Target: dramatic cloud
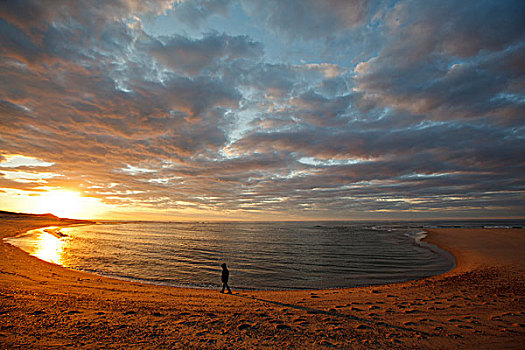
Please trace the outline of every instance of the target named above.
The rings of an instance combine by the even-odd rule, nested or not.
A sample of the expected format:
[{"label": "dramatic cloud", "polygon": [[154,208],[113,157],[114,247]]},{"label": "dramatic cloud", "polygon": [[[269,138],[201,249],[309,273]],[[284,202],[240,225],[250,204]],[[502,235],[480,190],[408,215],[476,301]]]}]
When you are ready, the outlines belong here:
[{"label": "dramatic cloud", "polygon": [[416,114],[424,114],[428,117],[442,120],[466,117],[478,117],[486,115],[503,115],[518,122],[524,110],[516,107],[517,94],[525,88],[523,74],[524,66],[517,58],[525,53],[525,23],[517,18],[525,16],[525,5],[519,1],[489,2],[482,6],[478,2],[464,1],[459,4],[453,1],[427,2],[408,2],[397,3],[393,11],[385,16],[385,27],[388,31],[389,43],[382,48],[377,56],[359,64],[355,70],[358,89],[383,106],[404,109]]},{"label": "dramatic cloud", "polygon": [[12,198],[37,196],[50,189],[71,188],[98,199],[116,212],[149,212],[169,218],[183,217],[253,219],[484,217],[523,216],[523,202],[525,86],[525,6],[522,1],[267,1],[249,0],[123,1],[9,1],[0,10],[0,209],[10,209]]}]

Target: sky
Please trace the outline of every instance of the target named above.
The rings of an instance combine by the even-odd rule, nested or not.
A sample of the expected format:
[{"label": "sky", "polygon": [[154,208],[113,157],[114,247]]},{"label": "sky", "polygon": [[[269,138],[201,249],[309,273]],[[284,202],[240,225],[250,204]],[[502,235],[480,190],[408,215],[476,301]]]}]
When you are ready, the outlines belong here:
[{"label": "sky", "polygon": [[239,0],[92,0],[10,1],[0,7],[0,210],[49,213],[81,218],[160,220],[352,220],[466,218],[525,218],[525,2],[508,0],[398,0]]}]

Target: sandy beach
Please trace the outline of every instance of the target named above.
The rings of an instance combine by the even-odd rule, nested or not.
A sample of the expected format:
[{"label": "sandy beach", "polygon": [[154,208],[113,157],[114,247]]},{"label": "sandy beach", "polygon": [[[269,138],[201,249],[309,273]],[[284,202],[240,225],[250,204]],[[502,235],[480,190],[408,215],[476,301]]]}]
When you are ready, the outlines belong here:
[{"label": "sandy beach", "polygon": [[[451,252],[457,258],[457,268],[447,273],[422,280],[379,286],[343,289],[304,291],[234,291],[233,296],[212,290],[177,288],[126,282],[71,270],[39,260],[4,242],[0,243],[0,349],[116,348],[137,349],[151,348],[212,349],[305,349],[342,348],[357,349],[384,348],[453,349],[459,348],[508,349],[525,349],[525,229],[431,229],[425,241],[439,246]],[[0,239],[36,228],[54,225],[65,226],[76,222],[41,216],[5,216],[0,219]]]}]

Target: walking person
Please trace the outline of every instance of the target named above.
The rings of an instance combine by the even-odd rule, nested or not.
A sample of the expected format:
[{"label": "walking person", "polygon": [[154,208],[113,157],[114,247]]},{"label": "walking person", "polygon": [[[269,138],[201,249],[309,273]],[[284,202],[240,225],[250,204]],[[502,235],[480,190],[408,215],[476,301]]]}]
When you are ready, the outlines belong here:
[{"label": "walking person", "polygon": [[225,288],[227,288],[229,294],[232,294],[232,292],[228,284],[229,276],[229,271],[227,268],[226,263],[224,263],[221,265],[222,269],[221,279],[222,283],[222,289],[221,293],[224,293]]}]

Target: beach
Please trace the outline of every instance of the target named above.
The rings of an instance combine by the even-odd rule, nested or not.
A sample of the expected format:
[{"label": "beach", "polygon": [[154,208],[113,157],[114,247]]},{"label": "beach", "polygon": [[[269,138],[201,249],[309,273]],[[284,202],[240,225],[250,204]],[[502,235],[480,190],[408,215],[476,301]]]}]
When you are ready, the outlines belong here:
[{"label": "beach", "polygon": [[[222,294],[215,290],[180,288],[127,282],[71,270],[42,261],[4,242],[0,243],[0,349],[109,348],[161,349],[166,348],[297,349],[326,348],[378,349],[391,348],[445,349],[466,348],[498,349],[502,348],[523,349],[525,342],[525,229],[427,229],[428,236],[424,241],[438,246],[453,254],[457,262],[456,268],[444,274],[420,280],[372,287],[302,291],[236,291],[233,285],[234,295]],[[81,223],[44,216],[5,216],[0,220],[0,238],[10,237],[34,228],[49,226],[63,226]]]}]

